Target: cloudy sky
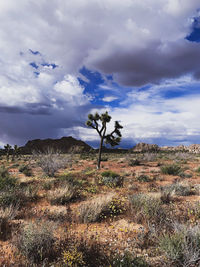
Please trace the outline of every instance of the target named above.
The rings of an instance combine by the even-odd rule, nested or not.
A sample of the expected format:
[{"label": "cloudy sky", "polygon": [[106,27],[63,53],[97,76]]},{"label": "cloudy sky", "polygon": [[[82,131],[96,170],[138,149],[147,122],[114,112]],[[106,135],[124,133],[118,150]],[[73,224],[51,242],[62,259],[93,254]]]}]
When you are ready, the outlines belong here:
[{"label": "cloudy sky", "polygon": [[0,146],[6,143],[22,145],[31,139],[41,138],[54,138],[71,135],[96,146],[98,138],[94,130],[86,128],[85,121],[89,112],[108,110],[114,120],[119,120],[124,127],[122,132],[123,138],[121,146],[129,147],[138,142],[156,143],[160,145],[172,145],[200,143],[200,4],[199,0],[63,0],[5,0],[0,0],[0,138]]}]

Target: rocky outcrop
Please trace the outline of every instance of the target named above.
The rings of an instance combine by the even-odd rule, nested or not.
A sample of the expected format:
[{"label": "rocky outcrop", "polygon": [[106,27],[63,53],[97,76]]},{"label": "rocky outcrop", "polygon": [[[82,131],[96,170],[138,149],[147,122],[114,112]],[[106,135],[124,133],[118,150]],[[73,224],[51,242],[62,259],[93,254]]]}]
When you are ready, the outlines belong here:
[{"label": "rocky outcrop", "polygon": [[168,152],[173,151],[177,152],[175,151],[179,152],[177,151],[187,152],[188,151],[188,147],[183,145],[178,145],[180,146],[173,146],[175,147],[171,146],[166,146],[160,147],[160,150],[163,151],[170,151]]},{"label": "rocky outcrop", "polygon": [[188,151],[192,153],[200,153],[200,144],[193,144],[189,146],[188,147]]},{"label": "rocky outcrop", "polygon": [[139,143],[132,149],[134,152],[155,152],[160,150],[159,146],[155,144]]},{"label": "rocky outcrop", "polygon": [[187,146],[183,145],[175,146],[167,146],[159,147],[159,146],[155,144],[139,143],[136,146],[131,149],[132,151],[137,152],[151,152],[164,151],[171,152],[169,151],[180,152],[198,153],[200,153],[200,144],[194,144]]},{"label": "rocky outcrop", "polygon": [[60,139],[45,139],[43,140],[37,139],[29,141],[24,146],[20,148],[21,152],[22,153],[26,154],[30,154],[34,151],[39,151],[44,152],[48,149],[50,148],[51,149],[57,150],[63,153],[67,153],[71,152],[78,153],[84,152],[88,152],[93,150],[89,145],[82,141],[76,139],[70,136],[71,137],[63,137]]}]

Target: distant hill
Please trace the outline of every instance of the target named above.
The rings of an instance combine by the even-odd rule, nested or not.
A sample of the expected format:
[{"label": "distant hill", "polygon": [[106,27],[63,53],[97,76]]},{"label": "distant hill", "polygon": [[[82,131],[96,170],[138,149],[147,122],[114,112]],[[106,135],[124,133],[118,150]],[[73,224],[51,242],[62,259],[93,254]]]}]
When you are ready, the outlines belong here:
[{"label": "distant hill", "polygon": [[63,153],[76,152],[74,153],[88,152],[93,150],[94,149],[84,142],[80,140],[78,140],[70,136],[68,137],[63,137],[59,139],[43,139],[45,140],[37,139],[29,141],[22,147],[20,147],[21,153],[25,154],[29,154],[33,152],[34,151],[39,151],[44,152],[49,148],[53,148],[53,149],[61,151]]}]

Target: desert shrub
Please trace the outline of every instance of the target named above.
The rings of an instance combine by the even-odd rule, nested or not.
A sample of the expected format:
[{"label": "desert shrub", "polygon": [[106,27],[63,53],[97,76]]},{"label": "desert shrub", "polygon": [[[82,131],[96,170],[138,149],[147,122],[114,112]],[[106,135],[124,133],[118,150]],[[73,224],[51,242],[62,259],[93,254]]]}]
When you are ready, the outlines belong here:
[{"label": "desert shrub", "polygon": [[141,222],[141,220],[145,220],[147,222],[154,223],[158,225],[158,226],[164,224],[165,221],[166,223],[167,213],[163,207],[160,199],[143,194],[139,193],[141,194],[136,194],[132,196],[129,196],[130,204],[131,204],[132,214],[134,214],[135,218]]},{"label": "desert shrub", "polygon": [[68,173],[64,174],[58,176],[58,181],[62,183],[67,183],[74,187],[74,186],[78,188],[81,188],[88,183],[86,179],[83,179],[86,177],[83,177],[80,179],[77,178],[75,173]]},{"label": "desert shrub", "polygon": [[178,224],[174,226],[174,232],[171,234],[164,234],[160,239],[160,243],[159,241],[161,251],[163,251],[168,258],[170,260],[179,264],[179,266],[197,266],[195,265],[198,261],[199,263],[200,251],[200,230],[199,225],[194,226],[178,225]]},{"label": "desert shrub", "polygon": [[64,250],[62,254],[62,261],[65,265],[66,266],[72,267],[75,266],[79,267],[80,265],[80,267],[85,265],[85,263],[83,259],[83,253],[79,251],[78,251],[76,247],[73,247],[68,250]]},{"label": "desert shrub", "polygon": [[140,164],[140,160],[136,159],[130,159],[128,163],[129,166],[139,166]]},{"label": "desert shrub", "polygon": [[21,189],[23,194],[24,194],[25,198],[29,201],[34,201],[38,199],[38,187],[34,185],[29,185],[26,187]]},{"label": "desert shrub", "polygon": [[78,199],[80,197],[79,190],[75,187],[67,183],[65,184],[63,184],[62,187],[60,187],[54,190],[48,192],[48,193],[47,197],[50,202],[50,203],[54,205],[54,204],[59,205],[59,204],[64,205],[70,202],[71,201]]},{"label": "desert shrub", "polygon": [[89,167],[88,167],[82,172],[86,175],[84,176],[92,176],[96,173],[96,169]]},{"label": "desert shrub", "polygon": [[166,190],[162,190],[161,193],[160,199],[162,203],[167,204],[168,204],[173,201],[172,200],[171,192]]},{"label": "desert shrub", "polygon": [[15,219],[14,218],[16,214],[17,209],[11,205],[12,206],[10,206],[6,208],[0,208],[0,239],[5,240],[6,240],[8,235],[10,232],[10,228],[9,221],[13,219]]},{"label": "desert shrub", "polygon": [[91,185],[85,188],[85,190],[89,193],[96,194],[98,191],[98,187],[94,185]]},{"label": "desert shrub", "polygon": [[163,236],[160,240],[160,246],[161,250],[165,252],[168,258],[173,261],[182,260],[183,260],[183,249],[184,249],[183,245],[184,237],[182,233],[175,233],[171,235],[167,234]]},{"label": "desert shrub", "polygon": [[18,205],[20,200],[19,196],[16,192],[16,190],[14,190],[10,189],[10,190],[0,192],[0,207],[4,207],[3,208],[7,207],[11,205],[16,206]]},{"label": "desert shrub", "polygon": [[138,182],[147,182],[151,181],[150,177],[148,175],[142,174],[136,177],[136,178]]},{"label": "desert shrub", "polygon": [[10,188],[14,188],[17,184],[17,179],[13,177],[10,176],[8,170],[3,167],[3,168],[0,169],[0,191],[9,189]]},{"label": "desert shrub", "polygon": [[27,165],[22,165],[21,167],[20,165],[19,172],[20,172],[24,174],[29,177],[33,175],[31,168]]},{"label": "desert shrub", "polygon": [[180,166],[176,164],[168,164],[170,165],[166,165],[161,167],[161,171],[163,174],[174,175],[179,175],[179,174],[182,170]]},{"label": "desert shrub", "polygon": [[47,191],[47,190],[51,190],[54,186],[55,185],[55,181],[47,181],[42,184],[42,188]]},{"label": "desert shrub", "polygon": [[184,185],[180,183],[173,183],[173,184],[162,187],[161,190],[164,194],[164,192],[166,193],[170,193],[170,195],[184,196],[188,196],[189,195],[194,194],[194,189],[193,191],[191,186],[186,184]]},{"label": "desert shrub", "polygon": [[5,178],[9,177],[9,173],[7,168],[4,167],[6,166],[2,166],[1,168],[0,166],[0,177]]},{"label": "desert shrub", "polygon": [[179,173],[179,176],[184,179],[185,178],[192,178],[192,174],[183,172]]},{"label": "desert shrub", "polygon": [[134,266],[141,267],[146,267],[150,266],[148,264],[143,257],[138,257],[134,255],[134,254],[127,251],[124,251],[126,252],[122,255],[118,254],[113,257],[112,262],[112,266],[115,267],[130,267]]},{"label": "desert shrub", "polygon": [[18,237],[17,244],[16,242],[17,247],[22,254],[27,257],[28,260],[35,263],[38,263],[47,258],[48,259],[52,258],[54,254],[54,247],[55,239],[53,235],[52,223],[48,222],[38,222],[34,223],[30,223],[25,226],[24,227],[21,232],[20,236]]},{"label": "desert shrub", "polygon": [[101,158],[101,161],[105,161],[104,162],[108,161],[108,157],[105,157],[105,156]]},{"label": "desert shrub", "polygon": [[67,155],[62,155],[61,153],[50,148],[48,148],[45,153],[41,152],[34,152],[33,155],[37,162],[40,167],[41,167],[45,174],[49,176],[49,177],[53,177],[58,170],[62,168],[64,168],[68,165],[71,164],[71,157],[65,156]]},{"label": "desert shrub", "polygon": [[116,197],[112,199],[110,203],[106,206],[105,207],[102,211],[100,215],[100,219],[103,219],[109,217],[116,217],[118,215],[123,214],[126,210],[126,204],[125,199],[121,198],[118,198]]},{"label": "desert shrub", "polygon": [[38,189],[35,187],[31,185],[27,186],[29,187],[23,188],[17,187],[6,190],[0,192],[0,206],[5,208],[11,205],[13,206],[17,206],[21,207],[27,203],[29,201],[33,201],[37,199],[38,195],[37,196]]},{"label": "desert shrub", "polygon": [[[86,233],[82,236],[76,234],[69,231],[63,247],[63,251],[60,264],[60,265],[57,266],[75,266],[79,267],[84,266],[92,267],[97,266],[111,266],[111,259],[106,253],[106,247],[99,242],[95,240],[93,236],[87,235],[87,233]],[[65,264],[62,263],[64,262]]]},{"label": "desert shrub", "polygon": [[200,168],[199,166],[196,170],[197,173],[200,173]]},{"label": "desert shrub", "polygon": [[107,195],[98,197],[86,202],[81,204],[78,209],[79,221],[83,223],[87,223],[94,222],[98,221],[102,219],[102,215],[105,211],[111,202],[114,197],[114,195],[113,194],[109,194]]},{"label": "desert shrub", "polygon": [[105,171],[101,173],[102,178],[101,179],[101,183],[110,187],[116,187],[120,186],[119,187],[123,186],[123,184],[124,178],[122,177],[118,174],[114,172],[107,170],[109,171]]},{"label": "desert shrub", "polygon": [[157,157],[157,153],[145,152],[142,157],[142,160],[147,162],[151,162],[155,161]]}]

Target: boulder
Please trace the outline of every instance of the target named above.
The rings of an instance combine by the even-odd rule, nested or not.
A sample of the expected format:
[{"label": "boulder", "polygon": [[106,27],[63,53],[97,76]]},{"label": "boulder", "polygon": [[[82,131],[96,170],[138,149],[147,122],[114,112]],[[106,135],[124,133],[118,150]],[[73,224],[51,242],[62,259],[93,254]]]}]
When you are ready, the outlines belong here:
[{"label": "boulder", "polygon": [[132,149],[134,152],[156,152],[160,150],[159,146],[155,144],[139,143]]}]

